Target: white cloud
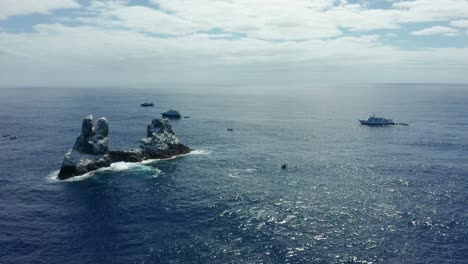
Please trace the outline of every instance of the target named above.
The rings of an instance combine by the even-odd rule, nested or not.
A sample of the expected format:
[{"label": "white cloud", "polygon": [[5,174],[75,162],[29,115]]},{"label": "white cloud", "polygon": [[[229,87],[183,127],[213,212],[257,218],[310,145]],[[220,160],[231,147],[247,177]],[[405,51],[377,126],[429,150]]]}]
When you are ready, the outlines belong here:
[{"label": "white cloud", "polygon": [[401,1],[393,3],[393,7],[397,9],[403,11],[397,18],[398,23],[414,23],[431,22],[448,21],[454,18],[468,18],[468,1],[466,0],[414,0],[412,1]]},{"label": "white cloud", "polygon": [[275,39],[304,39],[330,37],[338,36],[342,33],[336,26],[323,18],[319,12],[327,7],[331,7],[334,1],[326,0],[312,2],[304,0],[295,0],[291,2],[258,0],[253,2],[243,0],[237,1],[218,1],[198,0],[190,1],[183,0],[179,1],[161,1],[157,3],[162,10],[139,6],[116,6],[114,2],[109,2],[110,8],[104,4],[92,10],[97,13],[95,18],[78,18],[82,21],[86,21],[98,25],[114,25],[152,33],[160,33],[176,35],[191,34],[210,30],[214,28],[221,28],[227,32],[240,32],[256,38]]},{"label": "white cloud", "polygon": [[198,25],[224,28],[230,31],[241,31],[255,37],[272,38],[301,38],[305,39],[338,36],[340,33],[339,28],[348,28],[354,31],[366,31],[378,29],[395,29],[406,23],[414,23],[446,20],[455,17],[468,17],[468,0],[421,0],[401,1],[393,3],[391,9],[368,9],[367,5],[358,3],[351,4],[346,1],[324,0],[317,1],[297,0],[284,1],[280,0],[242,0],[220,1],[198,0],[181,0],[177,1],[165,0],[150,0],[155,4],[179,17]]},{"label": "white cloud", "polygon": [[[315,1],[313,6],[310,1],[303,0],[283,1],[271,1],[259,0],[255,1],[237,0],[223,2],[219,1],[195,0],[185,1],[151,0],[160,6],[173,12],[178,16],[194,22],[200,21],[208,25],[220,27],[233,31],[245,32],[254,37],[269,38],[304,39],[330,37],[341,35],[340,28],[347,28],[353,31],[366,31],[378,29],[394,29],[400,27],[402,23],[411,23],[443,20],[454,17],[468,17],[468,1],[450,0],[432,1],[424,0],[395,2],[392,9],[368,9],[365,4],[351,4],[343,0],[336,6],[337,1],[329,0]],[[281,22],[282,18],[286,22]]]},{"label": "white cloud", "polygon": [[113,0],[103,1],[93,0],[88,8],[88,15],[75,19],[80,22],[107,27],[116,27],[152,33],[175,35],[193,34],[208,31],[214,28],[222,29],[226,32],[235,32],[244,34],[252,38],[275,40],[304,40],[337,37],[343,35],[343,29],[360,32],[382,29],[394,29],[402,27],[407,23],[417,23],[449,20],[455,17],[459,18],[468,17],[468,1],[452,0],[443,0],[435,1],[423,0],[401,1],[393,3],[391,9],[368,9],[368,5],[364,3],[357,3],[351,4],[346,1],[326,0],[311,1],[307,0],[224,0],[220,1],[202,0],[150,0],[154,5],[149,7],[139,6],[128,6],[128,1],[120,0]]},{"label": "white cloud", "polygon": [[59,9],[74,8],[78,8],[81,6],[74,0],[1,0],[0,5],[0,20],[4,20],[11,16],[25,15],[34,14],[32,13],[48,14],[53,11]]},{"label": "white cloud", "polygon": [[459,33],[458,30],[457,30],[453,28],[441,26],[434,26],[432,27],[426,28],[421,30],[412,32],[411,34],[417,36],[428,36],[435,35],[454,36],[458,36]]},{"label": "white cloud", "polygon": [[152,8],[141,6],[116,6],[113,8],[96,9],[97,16],[89,17],[84,17],[78,18],[79,21],[90,24],[107,27],[114,27],[125,28],[138,31],[174,35],[181,35],[191,33],[193,33],[202,29],[194,23]]},{"label": "white cloud", "polygon": [[[331,80],[367,82],[392,81],[425,81],[468,82],[464,73],[468,70],[468,49],[453,48],[404,50],[397,46],[383,43],[403,43],[391,29],[404,28],[409,23],[451,21],[452,27],[460,27],[468,17],[468,1],[452,0],[418,0],[393,2],[391,9],[370,9],[364,4],[351,4],[347,1],[325,0],[217,0],[152,0],[153,6],[129,6],[127,0],[114,0],[104,1],[92,0],[88,6],[81,8],[77,16],[54,19],[68,24],[73,21],[80,25],[68,26],[59,23],[35,25],[31,33],[9,33],[0,31],[0,78],[3,85],[29,83],[36,85],[58,83],[79,85],[120,85],[184,80],[193,81],[215,80],[240,81],[255,78],[261,81],[289,80],[306,82]],[[429,35],[452,36],[458,34],[457,28],[436,26],[413,32],[412,35]],[[30,12],[49,13],[52,8],[31,11],[35,3],[76,3],[70,0],[56,1],[31,1]],[[378,29],[388,29],[380,36],[370,31]],[[354,37],[347,36],[347,31],[353,31]],[[0,17],[7,12],[0,9]],[[217,28],[216,34],[208,33]]]},{"label": "white cloud", "polygon": [[468,20],[458,20],[454,21],[451,21],[450,25],[455,27],[468,28]]},{"label": "white cloud", "polygon": [[[378,36],[344,37],[325,40],[314,39],[306,41],[273,42],[249,38],[235,40],[211,39],[208,34],[190,35],[173,38],[156,38],[137,32],[120,29],[111,29],[92,26],[69,27],[61,24],[44,24],[35,26],[36,32],[16,34],[10,33],[0,33],[0,77],[3,85],[47,85],[51,84],[83,86],[104,85],[149,85],[160,82],[174,82],[183,81],[196,83],[205,81],[222,82],[248,82],[255,78],[257,82],[266,82],[287,81],[296,82],[325,81],[358,82],[375,81],[416,81],[437,81],[467,81],[461,72],[468,71],[468,49],[431,49],[416,51],[405,51],[393,46],[380,44]],[[387,76],[395,76],[392,80]]]}]

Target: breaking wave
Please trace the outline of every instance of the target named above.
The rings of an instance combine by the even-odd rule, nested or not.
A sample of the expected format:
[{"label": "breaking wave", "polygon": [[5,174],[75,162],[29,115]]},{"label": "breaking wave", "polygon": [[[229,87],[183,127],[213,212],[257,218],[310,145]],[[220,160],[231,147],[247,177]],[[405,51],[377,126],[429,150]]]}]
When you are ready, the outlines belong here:
[{"label": "breaking wave", "polygon": [[[100,172],[109,171],[116,171],[114,172],[131,170],[132,171],[153,171],[158,174],[162,171],[152,166],[147,166],[147,165],[155,163],[162,159],[151,159],[140,162],[136,163],[128,162],[119,162],[113,163],[108,167],[98,169],[79,176],[77,176],[64,180],[59,180],[58,178],[59,170],[52,171],[46,178],[49,182],[67,182],[80,181],[91,177]],[[181,156],[192,155],[210,155],[212,151],[210,150],[205,150],[201,149],[199,150],[194,150],[187,154],[180,155],[169,158],[164,160],[176,159]]]},{"label": "breaking wave", "polygon": [[241,176],[244,176],[250,174],[255,173],[257,170],[253,168],[247,168],[243,169],[230,169],[228,175],[229,177],[234,178],[241,178]]},{"label": "breaking wave", "polygon": [[115,162],[117,163],[112,163],[110,167],[103,168],[96,171],[124,171],[128,170],[137,171],[150,171],[159,170],[156,168],[148,166],[146,166],[142,163],[122,162]]},{"label": "breaking wave", "polygon": [[187,154],[185,155],[209,155],[213,152],[210,150],[198,149],[200,150],[194,150]]},{"label": "breaking wave", "polygon": [[149,171],[154,172],[155,176],[159,175],[162,171],[154,167],[144,165],[140,163],[122,162],[115,162],[117,163],[112,163],[109,167],[101,168],[97,170],[89,172],[85,174],[78,176],[73,177],[65,180],[59,180],[58,175],[60,170],[53,171],[46,177],[48,181],[53,182],[71,182],[84,180],[102,172],[112,172],[131,171],[135,172],[142,171]]}]

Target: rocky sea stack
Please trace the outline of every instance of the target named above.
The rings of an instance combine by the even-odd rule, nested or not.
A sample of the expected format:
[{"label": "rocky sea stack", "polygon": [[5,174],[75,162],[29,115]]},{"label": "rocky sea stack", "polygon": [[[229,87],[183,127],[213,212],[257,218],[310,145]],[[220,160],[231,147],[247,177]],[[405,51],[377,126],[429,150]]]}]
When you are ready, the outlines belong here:
[{"label": "rocky sea stack", "polygon": [[76,141],[72,149],[65,155],[58,177],[60,179],[66,179],[84,174],[97,169],[110,166],[114,162],[139,162],[149,159],[165,159],[191,152],[190,148],[182,144],[175,134],[168,119],[153,119],[147,128],[147,137],[141,140],[140,149],[120,150],[110,150],[108,137],[109,131],[108,119],[101,117],[94,125],[92,115],[83,119],[81,132]]}]

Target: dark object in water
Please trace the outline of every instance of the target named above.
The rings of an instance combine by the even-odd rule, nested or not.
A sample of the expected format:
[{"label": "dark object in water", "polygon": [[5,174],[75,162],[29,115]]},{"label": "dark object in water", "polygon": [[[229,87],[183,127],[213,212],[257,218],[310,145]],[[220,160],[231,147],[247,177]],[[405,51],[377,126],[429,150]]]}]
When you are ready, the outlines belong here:
[{"label": "dark object in water", "polygon": [[177,119],[181,118],[181,116],[179,112],[175,110],[169,110],[160,114],[162,115],[162,116],[166,118]]},{"label": "dark object in water", "polygon": [[388,126],[397,125],[397,123],[396,123],[390,119],[380,117],[376,117],[374,113],[372,116],[368,116],[370,117],[366,120],[360,120],[358,121],[362,124],[360,125],[375,126]]},{"label": "dark object in water", "polygon": [[11,135],[9,134],[3,134],[2,137],[9,137]]},{"label": "dark object in water", "polygon": [[233,129],[232,128],[228,128],[227,131],[232,132],[233,132]]},{"label": "dark object in water", "polygon": [[390,119],[378,117],[376,117],[374,113],[372,116],[368,116],[370,117],[366,120],[359,120],[361,124],[361,125],[374,126],[388,126],[399,125],[408,126],[408,124],[406,123],[397,123],[393,121]]},{"label": "dark object in water", "polygon": [[287,163],[284,163],[281,167],[282,169],[286,169],[287,167]]},{"label": "dark object in water", "polygon": [[184,116],[184,118],[190,118],[190,116]]},{"label": "dark object in water", "polygon": [[140,106],[145,107],[152,107],[155,105],[153,103],[145,102],[140,104],[142,105]]},{"label": "dark object in water", "polygon": [[17,139],[17,137],[15,136],[13,136],[8,139],[13,140]]}]

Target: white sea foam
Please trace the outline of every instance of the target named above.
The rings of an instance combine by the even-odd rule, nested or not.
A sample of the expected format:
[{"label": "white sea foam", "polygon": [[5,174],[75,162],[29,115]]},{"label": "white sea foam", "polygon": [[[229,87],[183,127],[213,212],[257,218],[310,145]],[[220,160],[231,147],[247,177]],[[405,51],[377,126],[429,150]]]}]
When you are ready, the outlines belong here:
[{"label": "white sea foam", "polygon": [[145,165],[155,163],[161,160],[162,159],[148,159],[150,160],[145,160],[139,163]]},{"label": "white sea foam", "polygon": [[[151,159],[140,162],[136,163],[128,162],[120,162],[112,163],[111,166],[98,169],[79,176],[77,176],[64,180],[59,180],[58,178],[59,170],[54,171],[50,173],[50,174],[46,176],[47,180],[51,182],[65,182],[80,181],[86,179],[95,175],[96,173],[104,171],[124,171],[128,170],[139,171],[153,171],[155,172],[154,176],[158,176],[157,175],[162,172],[158,169],[150,166],[145,165],[156,163],[162,159]],[[205,150],[201,149],[199,150],[194,150],[187,154],[180,155],[169,158],[164,160],[176,159],[177,157],[189,155],[210,155],[212,151],[210,150]]]},{"label": "white sea foam", "polygon": [[246,168],[244,169],[229,169],[230,173],[228,173],[228,176],[234,178],[242,178],[239,176],[249,174],[256,172],[258,170],[251,168]]},{"label": "white sea foam", "polygon": [[193,150],[189,153],[185,155],[209,155],[213,152],[210,150],[199,149],[197,150]]},{"label": "white sea foam", "polygon": [[277,223],[282,225],[287,223],[293,219],[297,217],[294,215],[289,215],[281,221],[277,222]]},{"label": "white sea foam", "polygon": [[46,176],[47,181],[52,182],[59,181],[58,179],[58,175],[60,171],[61,170],[57,170],[53,171]]},{"label": "white sea foam", "polygon": [[99,170],[104,171],[124,171],[128,170],[141,171],[147,171],[155,169],[153,168],[140,163],[124,162],[115,162],[117,163],[112,163],[110,167],[106,167]]},{"label": "white sea foam", "polygon": [[150,166],[146,166],[140,163],[122,162],[113,163],[108,167],[98,169],[79,176],[75,176],[71,178],[64,180],[59,180],[58,178],[59,170],[53,171],[46,177],[48,181],[53,182],[71,182],[84,180],[93,176],[100,172],[109,171],[117,172],[124,171],[150,171],[154,172],[153,177],[158,176],[161,172],[161,170]]},{"label": "white sea foam", "polygon": [[322,236],[324,235],[322,233],[321,235],[317,235],[312,238],[315,240],[327,240],[327,238]]},{"label": "white sea foam", "polygon": [[47,181],[52,182],[67,182],[80,181],[88,178],[93,176],[95,171],[96,172],[100,170],[93,171],[79,176],[77,176],[64,180],[62,180],[58,179],[58,175],[60,171],[61,170],[57,170],[52,172],[46,177]]},{"label": "white sea foam", "polygon": [[252,173],[257,171],[256,169],[250,168],[246,168],[244,169],[232,169],[232,171],[239,172],[248,173]]},{"label": "white sea foam", "polygon": [[191,155],[209,155],[211,154],[211,150],[192,150],[192,151],[186,154],[177,155],[170,158],[164,159],[151,159],[140,162],[140,164],[148,164],[155,163],[162,160],[169,160],[176,159],[179,157]]}]

